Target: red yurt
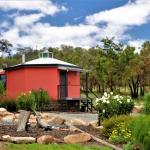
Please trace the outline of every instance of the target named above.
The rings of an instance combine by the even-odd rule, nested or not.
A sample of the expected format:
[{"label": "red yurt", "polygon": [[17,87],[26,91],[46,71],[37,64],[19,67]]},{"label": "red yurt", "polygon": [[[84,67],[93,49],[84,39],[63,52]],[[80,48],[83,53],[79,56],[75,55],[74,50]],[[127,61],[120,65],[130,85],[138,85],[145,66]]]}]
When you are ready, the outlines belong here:
[{"label": "red yurt", "polygon": [[21,93],[25,93],[31,90],[36,90],[41,88],[47,91],[52,100],[57,101],[55,100],[66,99],[79,99],[80,97],[80,72],[83,70],[77,66],[73,64],[69,63],[50,57],[50,53],[46,52],[41,52],[39,58],[13,66],[6,68],[5,67],[6,78],[7,76],[6,85],[6,92],[7,96],[15,98],[21,94]]}]

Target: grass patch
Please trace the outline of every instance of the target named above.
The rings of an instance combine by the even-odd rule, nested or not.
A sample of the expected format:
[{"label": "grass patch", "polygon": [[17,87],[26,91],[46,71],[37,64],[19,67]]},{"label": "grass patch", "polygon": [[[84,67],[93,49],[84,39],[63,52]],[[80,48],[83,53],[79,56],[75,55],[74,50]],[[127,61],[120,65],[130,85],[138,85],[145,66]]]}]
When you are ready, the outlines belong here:
[{"label": "grass patch", "polygon": [[6,150],[111,150],[111,149],[106,147],[92,146],[85,146],[77,144],[51,144],[47,145],[33,144],[9,144],[6,146]]}]

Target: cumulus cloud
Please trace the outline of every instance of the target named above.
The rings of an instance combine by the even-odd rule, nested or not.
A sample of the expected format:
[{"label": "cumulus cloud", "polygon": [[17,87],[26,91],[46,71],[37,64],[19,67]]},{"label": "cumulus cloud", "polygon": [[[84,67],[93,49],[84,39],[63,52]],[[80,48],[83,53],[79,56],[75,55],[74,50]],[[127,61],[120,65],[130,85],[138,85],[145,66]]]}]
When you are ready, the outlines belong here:
[{"label": "cumulus cloud", "polygon": [[137,40],[132,40],[128,42],[129,45],[135,47],[136,51],[136,52],[140,52],[142,44],[145,43],[143,42],[147,40],[141,39],[135,39]]},{"label": "cumulus cloud", "polygon": [[150,1],[148,0],[138,0],[134,2],[129,2],[125,5],[120,7],[109,10],[104,11],[97,13],[94,14],[86,17],[86,19],[87,23],[91,24],[95,24],[103,22],[111,23],[126,26],[141,25],[145,23],[149,20],[150,14]]},{"label": "cumulus cloud", "polygon": [[[17,41],[17,44],[21,45],[34,47],[38,46],[38,48],[42,48],[44,46],[60,46],[61,44],[65,44],[75,46],[80,46],[84,47],[91,46],[96,44],[95,41],[94,36],[99,30],[99,28],[95,26],[91,25],[85,25],[67,26],[62,27],[50,26],[49,24],[45,23],[35,23],[30,29],[29,27],[27,31],[26,29],[26,35],[19,37],[19,32],[17,32],[18,30],[13,29],[5,33],[3,36],[8,39],[9,38],[11,42],[16,43],[15,41]],[[14,36],[9,36],[12,34],[17,34],[16,38],[12,37]],[[92,33],[93,35],[93,36],[91,35]]]},{"label": "cumulus cloud", "polygon": [[21,27],[25,27],[31,25],[36,22],[38,21],[43,17],[45,16],[41,13],[37,13],[37,14],[24,15],[16,16],[14,20],[16,26]]},{"label": "cumulus cloud", "polygon": [[[110,37],[114,37],[117,42],[121,40],[128,40],[130,45],[137,47],[144,41],[139,39],[137,40],[132,38],[126,31],[131,30],[133,26],[139,26],[148,22],[150,17],[150,0],[140,0],[130,1],[126,4],[120,7],[98,12],[89,16],[85,17],[85,21],[77,25],[53,26],[52,26],[50,22],[45,23],[40,21],[42,17],[46,17],[50,15],[53,16],[57,13],[61,11],[65,11],[68,9],[63,6],[59,6],[55,4],[51,1],[46,0],[42,0],[30,1],[28,0],[20,2],[16,0],[11,2],[11,0],[7,1],[2,0],[0,3],[0,9],[5,10],[12,10],[12,9],[29,11],[30,13],[23,14],[19,12],[14,15],[13,23],[10,29],[2,33],[2,37],[7,39],[14,44],[14,46],[20,45],[25,46],[29,46],[34,48],[36,47],[40,48],[50,46],[55,46],[53,47],[59,46],[63,44],[75,46],[88,47],[94,46],[100,43],[100,38]],[[73,20],[80,19],[81,18],[76,18]],[[103,27],[100,25],[104,23]]]},{"label": "cumulus cloud", "polygon": [[19,0],[1,0],[0,3],[0,9],[6,10],[10,10],[14,9],[19,10],[36,11],[49,15],[53,15],[61,11],[66,11],[67,9],[67,8],[63,6],[59,6],[55,4],[48,0],[27,0],[19,2],[21,1]]}]

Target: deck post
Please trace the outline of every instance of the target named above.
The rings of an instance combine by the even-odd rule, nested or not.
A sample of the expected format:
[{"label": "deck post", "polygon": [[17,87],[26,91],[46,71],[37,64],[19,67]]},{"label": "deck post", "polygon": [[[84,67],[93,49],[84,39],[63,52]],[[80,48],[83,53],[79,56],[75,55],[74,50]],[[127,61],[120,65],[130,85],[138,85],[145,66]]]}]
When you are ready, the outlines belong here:
[{"label": "deck post", "polygon": [[86,70],[86,96],[88,99],[88,72]]}]

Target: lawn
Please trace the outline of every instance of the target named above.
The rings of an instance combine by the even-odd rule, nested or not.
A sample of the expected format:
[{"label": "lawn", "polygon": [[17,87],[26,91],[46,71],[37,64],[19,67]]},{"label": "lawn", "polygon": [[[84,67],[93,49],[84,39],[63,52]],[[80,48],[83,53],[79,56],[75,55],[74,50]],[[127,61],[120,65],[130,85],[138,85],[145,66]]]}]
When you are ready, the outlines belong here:
[{"label": "lawn", "polygon": [[75,145],[69,144],[71,145],[65,144],[58,144],[60,145],[56,144],[43,145],[35,144],[9,144],[7,145],[6,146],[6,150],[111,150],[110,148],[97,146],[83,146],[78,144],[77,146],[77,144]]}]

